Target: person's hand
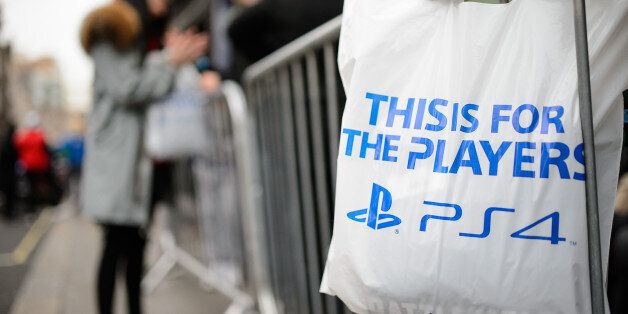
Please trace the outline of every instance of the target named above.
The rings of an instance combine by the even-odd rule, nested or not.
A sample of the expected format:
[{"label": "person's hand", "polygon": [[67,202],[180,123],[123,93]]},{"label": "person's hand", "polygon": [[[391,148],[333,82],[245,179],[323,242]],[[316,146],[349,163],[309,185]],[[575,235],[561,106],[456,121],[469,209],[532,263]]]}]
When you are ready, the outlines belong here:
[{"label": "person's hand", "polygon": [[214,93],[218,91],[220,87],[222,79],[220,74],[215,71],[206,71],[201,74],[201,77],[199,83],[199,87],[204,91],[208,93]]},{"label": "person's hand", "polygon": [[168,57],[168,61],[172,64],[176,66],[194,61],[206,52],[208,44],[208,35],[205,33],[194,33],[192,30],[183,32],[174,30],[176,31],[171,31],[166,34],[165,47]]}]

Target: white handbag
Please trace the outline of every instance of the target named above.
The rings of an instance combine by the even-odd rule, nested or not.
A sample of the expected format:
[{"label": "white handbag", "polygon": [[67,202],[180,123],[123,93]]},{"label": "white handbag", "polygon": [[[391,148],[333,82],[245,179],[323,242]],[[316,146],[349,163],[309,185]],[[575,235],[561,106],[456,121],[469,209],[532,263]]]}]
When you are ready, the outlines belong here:
[{"label": "white handbag", "polygon": [[178,75],[175,89],[171,94],[151,105],[147,112],[144,142],[146,151],[149,156],[159,160],[179,158],[198,155],[205,155],[209,152],[211,145],[208,126],[207,107],[209,103],[209,95],[197,88],[198,74],[192,65],[180,69]]}]

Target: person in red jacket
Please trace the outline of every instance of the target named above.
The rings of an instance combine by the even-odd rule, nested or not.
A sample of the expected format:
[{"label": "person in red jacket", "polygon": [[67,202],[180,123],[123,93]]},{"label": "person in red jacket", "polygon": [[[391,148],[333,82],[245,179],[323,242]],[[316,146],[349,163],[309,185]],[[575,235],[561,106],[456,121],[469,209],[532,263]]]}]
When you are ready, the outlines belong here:
[{"label": "person in red jacket", "polygon": [[14,143],[18,153],[18,161],[21,168],[23,170],[27,173],[44,173],[49,171],[51,167],[50,156],[47,149],[44,132],[40,127],[39,117],[36,113],[32,112],[27,115],[26,128],[19,131],[15,134]]},{"label": "person in red jacket", "polygon": [[16,149],[18,157],[18,167],[25,175],[28,181],[29,190],[27,196],[28,204],[33,210],[35,205],[42,203],[50,203],[54,205],[59,202],[60,193],[59,188],[55,183],[51,165],[51,156],[46,143],[44,131],[40,128],[40,119],[37,113],[31,112],[27,115],[26,122],[26,127],[15,134],[14,139],[14,145]]}]

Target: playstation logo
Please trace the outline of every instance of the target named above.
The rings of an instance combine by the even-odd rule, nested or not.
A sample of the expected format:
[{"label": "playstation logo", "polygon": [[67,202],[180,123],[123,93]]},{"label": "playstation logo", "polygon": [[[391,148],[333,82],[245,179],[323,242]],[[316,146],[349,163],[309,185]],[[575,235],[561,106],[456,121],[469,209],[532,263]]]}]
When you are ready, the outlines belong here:
[{"label": "playstation logo", "polygon": [[398,225],[401,223],[401,219],[391,214],[384,213],[380,213],[380,202],[381,204],[381,212],[388,212],[392,205],[392,197],[390,192],[386,188],[374,183],[373,184],[369,208],[361,209],[349,212],[346,216],[350,219],[357,222],[366,223],[369,228],[376,230],[390,227]]}]

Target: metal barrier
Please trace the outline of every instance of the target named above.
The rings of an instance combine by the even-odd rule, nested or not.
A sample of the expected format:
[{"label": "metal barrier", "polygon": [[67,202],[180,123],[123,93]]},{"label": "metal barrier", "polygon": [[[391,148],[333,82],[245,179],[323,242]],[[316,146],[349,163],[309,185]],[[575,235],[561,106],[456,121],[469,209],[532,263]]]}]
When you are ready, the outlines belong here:
[{"label": "metal barrier", "polygon": [[174,173],[174,209],[168,212],[160,227],[159,245],[164,253],[143,280],[144,291],[148,293],[155,289],[173,267],[178,264],[193,274],[203,283],[221,292],[233,301],[228,313],[240,313],[254,309],[262,313],[341,313],[348,310],[335,298],[321,295],[318,291],[330,240],[333,215],[333,196],[340,116],[345,101],[336,66],[336,54],[341,20],[340,16],[249,67],[245,73],[248,97],[244,96],[238,84],[228,81],[223,83],[220,94],[207,107],[208,124],[214,149],[208,156],[177,161]]},{"label": "metal barrier", "polygon": [[258,307],[265,313],[276,313],[272,297],[265,279],[266,259],[263,240],[264,231],[260,229],[258,212],[254,207],[256,195],[255,171],[256,167],[253,156],[246,104],[242,90],[235,82],[225,82],[219,95],[213,98],[206,108],[207,124],[213,149],[206,156],[180,160],[175,163],[173,183],[174,209],[166,212],[159,229],[159,243],[163,254],[144,278],[143,284],[145,293],[152,292],[175,265],[179,265],[194,274],[201,282],[212,287],[231,299],[232,303],[226,313],[244,313]]},{"label": "metal barrier", "polygon": [[344,101],[336,64],[337,43],[340,31],[341,18],[337,17],[246,69],[244,79],[249,105],[256,129],[256,138],[260,156],[263,198],[262,209],[266,226],[271,280],[273,294],[282,313],[338,313],[346,310],[337,299],[318,293],[330,241],[333,215],[334,185],[340,118]]}]

